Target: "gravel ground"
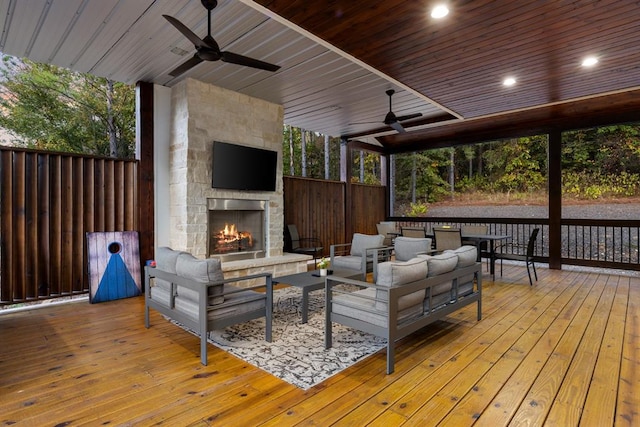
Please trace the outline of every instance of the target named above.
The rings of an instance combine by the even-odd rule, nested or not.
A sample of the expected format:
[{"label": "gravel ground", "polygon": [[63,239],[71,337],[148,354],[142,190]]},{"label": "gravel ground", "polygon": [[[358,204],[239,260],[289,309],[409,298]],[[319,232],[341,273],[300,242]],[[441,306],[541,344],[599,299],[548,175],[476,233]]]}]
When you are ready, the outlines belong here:
[{"label": "gravel ground", "polygon": [[[447,206],[439,205],[430,207],[428,213],[428,217],[483,217],[506,218],[546,218],[548,215],[548,208],[544,206],[515,206],[511,205],[507,206]],[[571,205],[563,207],[563,217],[575,219],[625,219],[640,220],[640,204],[602,204],[600,205],[591,204],[587,205]]]}]

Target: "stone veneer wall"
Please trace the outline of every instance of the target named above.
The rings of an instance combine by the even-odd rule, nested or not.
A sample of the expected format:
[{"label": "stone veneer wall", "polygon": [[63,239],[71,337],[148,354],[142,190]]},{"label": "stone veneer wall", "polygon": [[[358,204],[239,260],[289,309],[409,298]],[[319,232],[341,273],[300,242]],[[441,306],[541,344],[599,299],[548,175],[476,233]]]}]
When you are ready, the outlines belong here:
[{"label": "stone veneer wall", "polygon": [[[187,79],[172,87],[172,111],[169,190],[171,203],[169,207],[171,229],[169,241],[171,247],[187,251],[200,258],[206,257],[208,240],[207,221],[208,215],[207,198],[230,198],[268,201],[268,216],[267,221],[268,233],[266,245],[267,257],[275,257],[283,255],[283,214],[282,145],[283,107],[278,105],[191,79]],[[277,188],[275,192],[247,192],[213,189],[211,185],[212,145],[213,140],[268,149],[278,152]]]}]

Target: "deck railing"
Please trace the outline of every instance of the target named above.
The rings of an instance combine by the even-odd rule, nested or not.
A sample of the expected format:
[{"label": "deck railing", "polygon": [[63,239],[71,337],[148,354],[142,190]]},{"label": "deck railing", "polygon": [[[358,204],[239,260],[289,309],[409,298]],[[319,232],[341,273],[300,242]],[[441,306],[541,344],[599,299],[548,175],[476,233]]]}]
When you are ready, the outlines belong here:
[{"label": "deck railing", "polygon": [[[640,270],[640,220],[561,219],[561,264],[633,270]],[[438,217],[416,218],[406,218],[396,217],[389,219],[397,222],[398,231],[401,226],[423,226],[429,231],[435,226],[448,225],[455,227],[466,225],[488,225],[490,234],[508,234],[513,241],[526,244],[529,235],[534,228],[541,228],[536,247],[536,259],[542,262],[549,262],[549,219],[495,218],[442,218]]]}]

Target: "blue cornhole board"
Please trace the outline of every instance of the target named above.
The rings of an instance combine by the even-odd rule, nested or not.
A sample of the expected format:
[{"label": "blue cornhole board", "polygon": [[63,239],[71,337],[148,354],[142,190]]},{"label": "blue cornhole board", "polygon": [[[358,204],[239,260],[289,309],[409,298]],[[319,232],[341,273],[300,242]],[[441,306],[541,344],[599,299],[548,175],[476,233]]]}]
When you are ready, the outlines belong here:
[{"label": "blue cornhole board", "polygon": [[141,295],[141,263],[140,259],[138,233],[134,231],[118,232],[95,232],[87,233],[87,249],[90,292],[90,303],[97,303]]}]

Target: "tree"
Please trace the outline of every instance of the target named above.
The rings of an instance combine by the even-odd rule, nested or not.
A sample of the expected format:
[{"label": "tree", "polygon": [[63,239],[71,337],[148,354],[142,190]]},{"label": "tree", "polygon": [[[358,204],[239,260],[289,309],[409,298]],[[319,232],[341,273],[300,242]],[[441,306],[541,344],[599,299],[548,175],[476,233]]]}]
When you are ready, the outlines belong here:
[{"label": "tree", "polygon": [[1,70],[0,126],[10,131],[18,137],[17,144],[33,148],[124,158],[132,158],[135,151],[135,92],[132,86],[87,74],[78,73],[51,65],[36,63],[3,55],[4,66]]}]

